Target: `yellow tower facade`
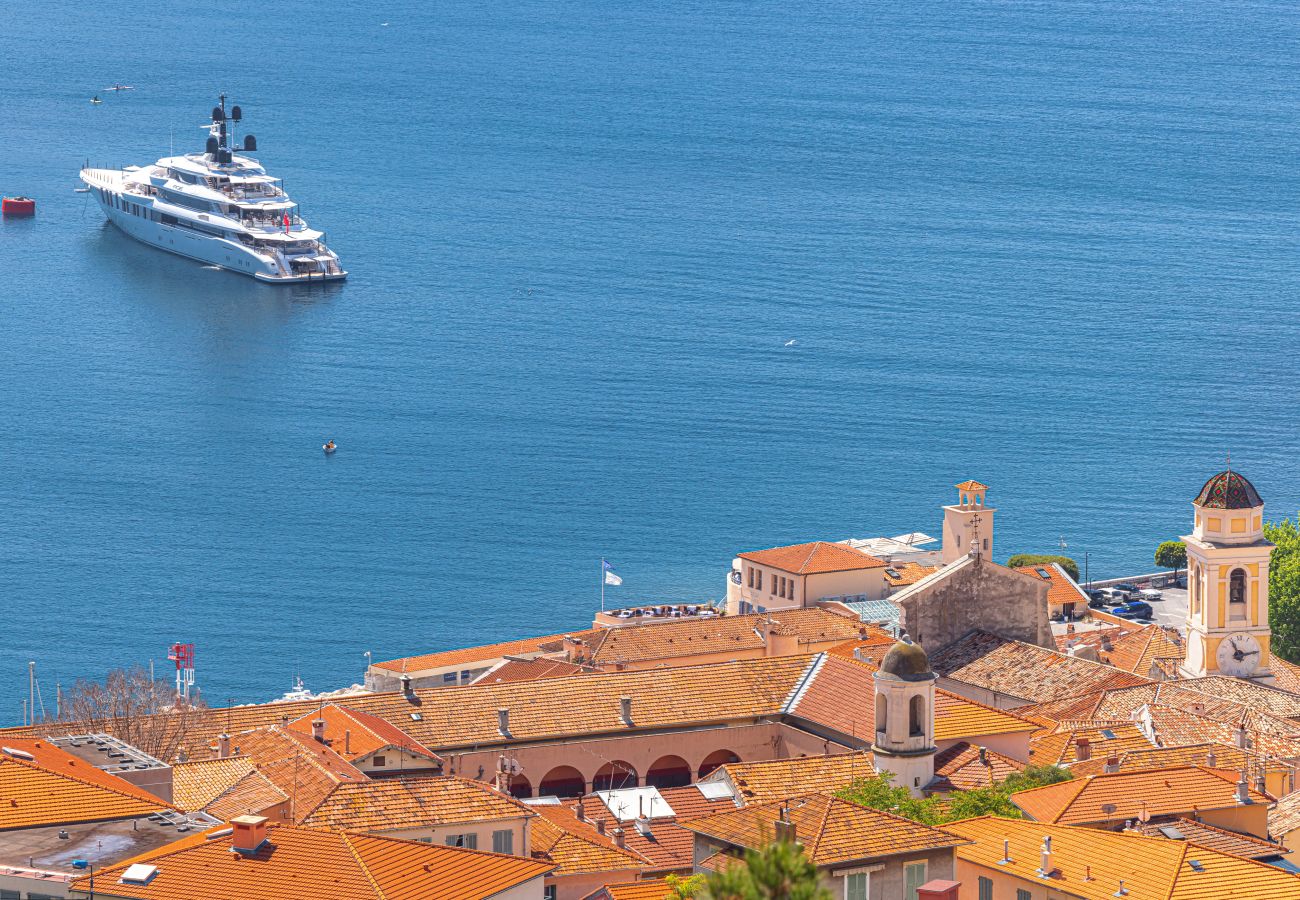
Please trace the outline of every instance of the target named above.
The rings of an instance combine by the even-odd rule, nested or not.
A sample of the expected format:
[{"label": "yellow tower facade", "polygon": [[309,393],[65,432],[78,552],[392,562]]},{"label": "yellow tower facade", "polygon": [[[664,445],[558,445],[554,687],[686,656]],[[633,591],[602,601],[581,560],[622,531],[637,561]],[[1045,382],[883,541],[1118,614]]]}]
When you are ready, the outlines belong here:
[{"label": "yellow tower facade", "polygon": [[946,565],[973,552],[991,559],[993,532],[993,517],[996,510],[985,505],[985,495],[989,487],[972,479],[954,486],[958,492],[958,504],[944,506],[944,518],[941,551],[941,563]]},{"label": "yellow tower facade", "polygon": [[1184,678],[1218,674],[1258,680],[1270,680],[1268,582],[1269,564],[1273,546],[1263,534],[1263,502],[1253,485],[1244,476],[1229,469],[1210,478],[1194,501],[1194,526],[1192,534],[1183,536],[1188,558],[1187,654],[1182,671]]}]

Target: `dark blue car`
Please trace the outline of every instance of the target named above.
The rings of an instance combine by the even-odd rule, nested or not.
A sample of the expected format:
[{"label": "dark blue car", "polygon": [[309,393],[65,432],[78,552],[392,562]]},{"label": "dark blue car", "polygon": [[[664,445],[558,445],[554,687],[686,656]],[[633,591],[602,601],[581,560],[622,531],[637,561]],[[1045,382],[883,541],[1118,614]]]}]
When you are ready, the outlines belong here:
[{"label": "dark blue car", "polygon": [[1118,606],[1110,610],[1111,614],[1125,619],[1151,618],[1153,613],[1152,607],[1147,603],[1143,601],[1134,601]]}]

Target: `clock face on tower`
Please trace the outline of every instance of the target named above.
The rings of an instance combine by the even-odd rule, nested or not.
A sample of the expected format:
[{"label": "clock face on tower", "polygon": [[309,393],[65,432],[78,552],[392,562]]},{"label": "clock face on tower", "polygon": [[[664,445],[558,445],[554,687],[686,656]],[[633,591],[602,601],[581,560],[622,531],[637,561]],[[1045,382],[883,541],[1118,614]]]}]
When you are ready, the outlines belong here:
[{"label": "clock face on tower", "polygon": [[1242,633],[1235,633],[1227,636],[1218,645],[1216,659],[1220,671],[1230,676],[1243,677],[1253,674],[1259,666],[1260,654],[1260,647],[1253,635]]}]

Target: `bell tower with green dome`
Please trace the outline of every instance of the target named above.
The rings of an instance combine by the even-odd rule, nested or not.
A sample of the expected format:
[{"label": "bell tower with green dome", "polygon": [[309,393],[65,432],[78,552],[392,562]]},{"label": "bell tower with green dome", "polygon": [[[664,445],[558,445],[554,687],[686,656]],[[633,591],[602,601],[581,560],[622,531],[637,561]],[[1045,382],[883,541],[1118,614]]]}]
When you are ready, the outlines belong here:
[{"label": "bell tower with green dome", "polygon": [[925,651],[904,633],[898,642],[886,653],[873,677],[875,697],[875,719],[874,764],[877,771],[893,773],[893,785],[907,787],[917,798],[934,777],[934,706],[936,674],[932,671]]},{"label": "bell tower with green dome", "polygon": [[1263,533],[1263,501],[1250,481],[1230,467],[1207,480],[1194,502],[1194,526],[1192,534],[1183,536],[1188,558],[1187,654],[1181,670],[1183,677],[1222,675],[1265,681],[1271,680],[1268,587],[1269,564],[1273,547]]}]

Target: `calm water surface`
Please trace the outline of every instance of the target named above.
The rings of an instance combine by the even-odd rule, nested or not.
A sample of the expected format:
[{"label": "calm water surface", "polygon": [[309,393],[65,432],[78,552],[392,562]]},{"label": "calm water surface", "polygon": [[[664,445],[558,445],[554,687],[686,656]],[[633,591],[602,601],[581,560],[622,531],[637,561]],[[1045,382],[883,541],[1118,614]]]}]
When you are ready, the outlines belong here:
[{"label": "calm water surface", "polygon": [[[460,3],[139,5],[54,1],[9,9],[5,43],[38,49],[34,63],[0,62],[0,191],[37,196],[39,217],[0,226],[0,599],[0,721],[18,721],[31,658],[45,687],[162,656],[173,640],[197,642],[200,685],[213,703],[278,696],[298,673],[317,690],[357,681],[368,649],[378,658],[581,626],[590,620],[602,554],[626,580],[615,601],[716,598],[734,551],[808,539],[940,530],[938,508],[968,476],[990,483],[999,513],[996,556],[1068,546],[1104,575],[1148,567],[1154,543],[1187,530],[1190,497],[1229,451],[1279,516],[1300,508],[1297,342],[1300,18],[1293,3],[863,2]],[[205,116],[221,89],[242,105],[266,161],[342,256],[353,277],[337,288],[270,287],[151,250],[116,232],[74,184],[80,165],[148,163],[175,148],[199,150]]]}]

